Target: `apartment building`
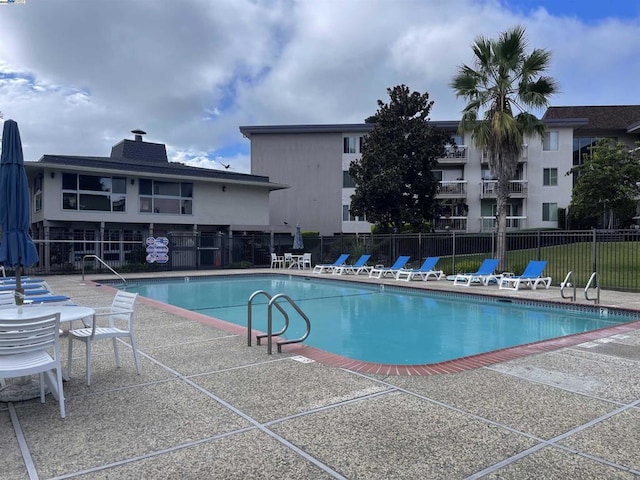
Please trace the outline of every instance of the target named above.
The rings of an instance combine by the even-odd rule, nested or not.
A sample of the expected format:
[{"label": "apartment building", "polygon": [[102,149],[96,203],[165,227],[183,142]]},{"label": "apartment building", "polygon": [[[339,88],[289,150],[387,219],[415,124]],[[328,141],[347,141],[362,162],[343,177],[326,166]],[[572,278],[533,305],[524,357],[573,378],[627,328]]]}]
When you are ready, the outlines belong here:
[{"label": "apartment building", "polygon": [[[242,126],[239,131],[251,142],[251,174],[267,176],[276,182],[291,185],[289,189],[272,192],[270,207],[270,223],[276,225],[284,223],[300,224],[304,230],[319,231],[323,236],[338,233],[370,233],[371,223],[350,213],[350,199],[356,188],[348,174],[349,163],[360,158],[363,139],[374,125],[360,124]],[[516,177],[512,182],[507,221],[508,229],[557,228],[557,209],[569,206],[574,179],[566,173],[583,158],[597,138],[608,137],[632,146],[640,139],[640,105],[617,106],[550,107],[542,118],[547,127],[547,135],[527,138],[518,165]],[[434,128],[449,132],[454,137],[456,145],[449,148],[443,158],[439,158],[436,173],[440,182],[438,197],[447,207],[434,226],[437,231],[453,231],[473,233],[494,231],[495,226],[496,204],[495,181],[489,168],[486,153],[474,146],[470,134],[457,134],[458,121],[433,121]]]},{"label": "apartment building", "polygon": [[269,231],[269,194],[288,186],[270,182],[269,177],[193,167],[168,161],[165,144],[142,141],[143,132],[134,130],[135,138],[123,140],[113,147],[109,157],[45,155],[35,162],[24,162],[32,194],[32,235],[38,245],[41,264],[47,271],[69,265],[77,267],[84,255],[96,255],[108,262],[128,263],[143,250],[147,238],[172,236],[184,239],[184,245],[171,245],[168,260],[182,267],[205,267],[224,266],[229,260],[221,257],[223,241],[235,235]]}]

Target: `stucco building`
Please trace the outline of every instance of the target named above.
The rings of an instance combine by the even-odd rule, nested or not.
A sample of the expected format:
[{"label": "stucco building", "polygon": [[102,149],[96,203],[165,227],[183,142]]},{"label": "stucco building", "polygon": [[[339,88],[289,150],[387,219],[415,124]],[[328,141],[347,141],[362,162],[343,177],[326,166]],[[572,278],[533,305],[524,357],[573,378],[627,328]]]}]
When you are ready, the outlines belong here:
[{"label": "stucco building", "polygon": [[[304,230],[319,231],[323,236],[338,233],[369,233],[371,226],[365,219],[353,216],[349,209],[351,196],[356,188],[348,174],[349,163],[360,158],[362,141],[374,125],[356,124],[240,126],[240,132],[251,141],[251,170],[253,174],[267,176],[276,182],[291,185],[289,189],[272,192],[270,204],[270,223],[276,225],[284,222],[301,224]],[[574,179],[567,172],[578,162],[597,138],[609,137],[632,146],[640,139],[640,105],[624,106],[549,107],[543,118],[548,130],[544,138],[537,136],[526,139],[516,176],[512,182],[507,221],[509,229],[557,228],[557,209],[569,206]],[[449,149],[443,158],[439,158],[436,174],[440,179],[438,198],[444,201],[448,210],[434,224],[436,231],[483,232],[494,231],[496,207],[495,184],[484,152],[473,145],[470,134],[457,134],[458,121],[433,121],[432,125],[453,135],[457,147]]]}]

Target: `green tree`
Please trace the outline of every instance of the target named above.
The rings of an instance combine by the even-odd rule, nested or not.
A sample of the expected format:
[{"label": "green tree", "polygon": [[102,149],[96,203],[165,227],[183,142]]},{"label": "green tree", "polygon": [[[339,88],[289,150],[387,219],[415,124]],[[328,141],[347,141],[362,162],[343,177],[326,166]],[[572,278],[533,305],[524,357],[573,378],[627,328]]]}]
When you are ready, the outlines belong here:
[{"label": "green tree", "polygon": [[632,151],[628,146],[621,143],[614,144],[608,139],[600,139],[591,149],[590,155],[586,155],[582,164],[572,168],[566,175],[578,174],[576,183],[572,192],[572,198],[569,208],[570,215],[573,222],[581,227],[594,228],[598,227],[610,229],[618,227],[629,227],[633,222],[638,203],[640,175],[640,146]]},{"label": "green tree", "polygon": [[551,78],[543,75],[549,65],[551,55],[548,51],[537,49],[528,54],[524,27],[517,26],[500,34],[496,40],[478,37],[472,47],[474,58],[474,66],[461,65],[450,85],[459,97],[464,97],[468,103],[464,109],[459,127],[459,132],[471,132],[474,144],[487,152],[490,170],[497,181],[496,189],[497,201],[497,236],[496,247],[501,269],[506,270],[506,223],[507,205],[510,194],[510,181],[514,179],[521,154],[525,136],[535,134],[544,135],[545,125],[535,116],[525,109],[540,109],[548,105],[549,98],[557,89],[556,82]]},{"label": "green tree", "polygon": [[446,144],[451,142],[450,136],[433,128],[428,117],[433,101],[429,101],[428,93],[411,92],[407,86],[400,85],[387,89],[390,99],[388,105],[378,99],[378,110],[374,116],[368,118],[367,122],[376,124],[363,143],[361,159],[350,164],[349,173],[356,185],[355,193],[351,199],[351,212],[355,215],[363,215],[382,232],[401,231],[403,225],[409,224],[416,230],[422,229],[425,223],[433,219],[436,207],[435,197],[439,183],[432,172],[438,157],[444,156]]}]

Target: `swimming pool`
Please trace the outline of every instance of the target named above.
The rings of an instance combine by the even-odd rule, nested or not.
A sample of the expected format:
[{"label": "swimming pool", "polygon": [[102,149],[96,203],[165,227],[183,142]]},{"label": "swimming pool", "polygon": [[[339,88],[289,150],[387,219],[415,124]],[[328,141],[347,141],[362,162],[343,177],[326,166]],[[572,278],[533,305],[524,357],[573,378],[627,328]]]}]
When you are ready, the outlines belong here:
[{"label": "swimming pool", "polygon": [[[588,307],[556,305],[516,300],[508,302],[489,297],[459,293],[435,293],[422,290],[384,285],[375,285],[283,275],[236,275],[209,277],[188,277],[177,279],[130,280],[127,289],[153,299],[243,326],[247,325],[247,302],[250,295],[259,289],[273,294],[284,293],[291,297],[310,318],[312,327],[306,345],[360,361],[401,365],[415,365],[435,363],[538,341],[584,332],[637,320],[637,314]],[[253,311],[253,328],[266,332],[267,297],[255,297]],[[304,333],[304,322],[290,306],[281,303],[291,318],[287,338],[297,338]],[[282,316],[274,309],[274,332],[282,326]]]}]

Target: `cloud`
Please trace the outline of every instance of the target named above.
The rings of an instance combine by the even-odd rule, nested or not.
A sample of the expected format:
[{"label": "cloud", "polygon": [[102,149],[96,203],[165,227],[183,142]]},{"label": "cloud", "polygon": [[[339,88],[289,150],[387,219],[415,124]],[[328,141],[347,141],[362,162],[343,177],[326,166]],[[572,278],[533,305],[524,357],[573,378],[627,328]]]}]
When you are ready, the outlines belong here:
[{"label": "cloud", "polygon": [[0,7],[0,111],[19,122],[27,160],[37,160],[42,154],[108,155],[112,146],[138,127],[148,132],[147,140],[167,144],[170,157],[175,161],[222,169],[220,163],[231,164],[236,171],[250,172],[249,142],[240,135],[239,125],[361,122],[377,110],[377,99],[387,100],[386,89],[402,83],[419,92],[428,92],[435,103],[430,118],[437,120],[456,120],[463,105],[448,85],[459,64],[471,62],[471,45],[477,35],[492,37],[517,23],[526,26],[530,45],[551,50],[553,54],[551,73],[560,83],[561,93],[552,98],[553,105],[633,103],[640,63],[635,47],[640,31],[638,19],[607,18],[599,22],[584,22],[572,16],[554,16],[542,7],[526,12],[508,9],[499,0],[402,0],[330,0],[319,2],[296,0],[189,0],[174,2],[111,0],[107,2],[36,2]]}]

